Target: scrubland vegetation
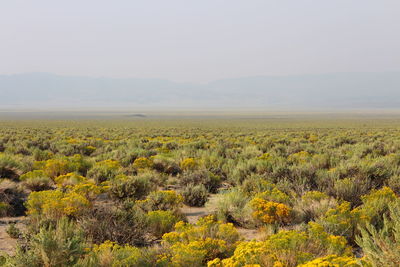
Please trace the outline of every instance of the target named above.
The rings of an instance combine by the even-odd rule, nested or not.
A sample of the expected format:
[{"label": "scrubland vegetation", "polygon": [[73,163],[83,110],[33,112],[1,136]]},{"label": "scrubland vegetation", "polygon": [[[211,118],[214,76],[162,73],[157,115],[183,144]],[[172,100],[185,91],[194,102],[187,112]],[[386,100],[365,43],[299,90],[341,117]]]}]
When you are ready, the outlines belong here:
[{"label": "scrubland vegetation", "polygon": [[[12,224],[7,228],[11,238],[18,238],[18,244],[13,255],[0,254],[0,266],[206,266],[213,267],[248,266],[287,267],[296,266],[400,266],[400,123],[396,120],[383,122],[368,120],[358,123],[354,121],[331,122],[311,121],[268,121],[256,120],[185,121],[67,122],[44,121],[16,122],[0,122],[0,217],[27,216],[27,228],[22,230]],[[184,205],[192,207],[209,207],[210,212],[193,223],[189,223],[182,209]],[[257,230],[257,238],[249,237],[243,229]]]}]

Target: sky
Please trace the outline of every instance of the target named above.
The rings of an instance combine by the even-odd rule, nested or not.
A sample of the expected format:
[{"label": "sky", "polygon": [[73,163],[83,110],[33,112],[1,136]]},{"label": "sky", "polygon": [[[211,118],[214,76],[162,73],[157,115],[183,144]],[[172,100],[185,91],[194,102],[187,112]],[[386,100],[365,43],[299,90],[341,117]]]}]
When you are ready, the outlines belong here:
[{"label": "sky", "polygon": [[0,74],[39,72],[97,77],[159,78],[182,82],[206,82],[219,79],[263,75],[292,75],[340,72],[377,72],[400,71],[400,0],[394,0],[196,0],[83,0],[56,1],[52,0],[0,0]]}]

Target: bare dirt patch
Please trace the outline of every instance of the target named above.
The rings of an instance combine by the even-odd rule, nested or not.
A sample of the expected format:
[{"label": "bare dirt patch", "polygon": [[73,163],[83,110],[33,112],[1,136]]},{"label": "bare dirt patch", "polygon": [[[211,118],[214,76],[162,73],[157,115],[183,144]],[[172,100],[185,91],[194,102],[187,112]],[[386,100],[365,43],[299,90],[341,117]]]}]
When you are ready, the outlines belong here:
[{"label": "bare dirt patch", "polygon": [[[202,217],[206,216],[213,213],[215,209],[215,203],[218,199],[217,194],[212,194],[214,195],[211,195],[205,207],[190,207],[185,205],[185,206],[181,208],[181,212],[185,214],[187,218],[189,223],[194,224]],[[255,240],[260,241],[264,239],[265,238],[265,234],[256,229],[249,229],[238,227],[236,227],[236,228],[241,236],[246,240]]]},{"label": "bare dirt patch", "polygon": [[0,218],[0,252],[3,252],[12,255],[15,253],[16,243],[17,245],[17,239],[14,239],[9,236],[6,231],[10,223],[15,223],[16,227],[20,229],[20,230],[24,230],[26,228],[26,224],[27,218],[25,217],[3,217],[5,218]]},{"label": "bare dirt patch", "polygon": [[186,215],[187,218],[189,223],[194,224],[202,217],[206,216],[213,213],[214,209],[214,205],[211,203],[215,203],[217,199],[217,195],[216,194],[212,194],[209,198],[208,203],[205,207],[190,207],[185,205],[185,206],[181,208],[182,213]]}]

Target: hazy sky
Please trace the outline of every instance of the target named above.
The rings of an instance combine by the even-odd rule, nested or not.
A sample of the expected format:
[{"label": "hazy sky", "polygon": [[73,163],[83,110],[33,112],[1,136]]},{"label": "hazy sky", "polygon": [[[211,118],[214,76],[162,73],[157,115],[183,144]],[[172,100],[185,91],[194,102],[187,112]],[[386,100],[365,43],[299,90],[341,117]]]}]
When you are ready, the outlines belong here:
[{"label": "hazy sky", "polygon": [[176,81],[208,81],[222,78],[261,75],[279,75],[335,72],[400,71],[400,0],[212,0],[125,0],[57,0],[0,0],[0,74],[31,72],[49,72],[68,75],[155,78],[164,78]]}]

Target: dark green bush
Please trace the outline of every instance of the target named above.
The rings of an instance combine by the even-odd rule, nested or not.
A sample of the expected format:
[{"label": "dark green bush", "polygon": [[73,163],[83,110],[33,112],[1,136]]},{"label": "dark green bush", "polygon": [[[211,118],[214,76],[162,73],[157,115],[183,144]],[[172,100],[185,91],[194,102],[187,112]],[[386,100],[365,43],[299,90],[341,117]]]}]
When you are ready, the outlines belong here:
[{"label": "dark green bush", "polygon": [[199,185],[189,185],[184,188],[182,192],[182,195],[184,199],[184,203],[189,206],[198,207],[205,206],[203,205],[207,202],[208,196],[208,192],[205,186],[201,184]]},{"label": "dark green bush", "polygon": [[156,189],[156,184],[151,181],[150,175],[137,175],[139,176],[128,177],[122,176],[119,178],[114,179],[111,183],[110,193],[113,198],[121,200],[128,199],[142,199],[146,197],[150,192]]},{"label": "dark green bush", "polygon": [[99,244],[109,240],[121,244],[126,244],[142,246],[148,242],[147,234],[149,225],[148,218],[145,212],[135,206],[128,209],[124,209],[115,207],[105,206],[95,209],[84,216],[78,221],[84,231],[86,236],[90,238],[94,243]]},{"label": "dark green bush", "polygon": [[178,177],[179,179],[179,184],[183,187],[187,186],[191,184],[197,185],[201,184],[204,185],[208,192],[212,193],[216,193],[218,188],[219,188],[221,181],[220,177],[217,176],[206,170],[199,170],[195,171],[189,171],[184,173],[180,176]]}]

